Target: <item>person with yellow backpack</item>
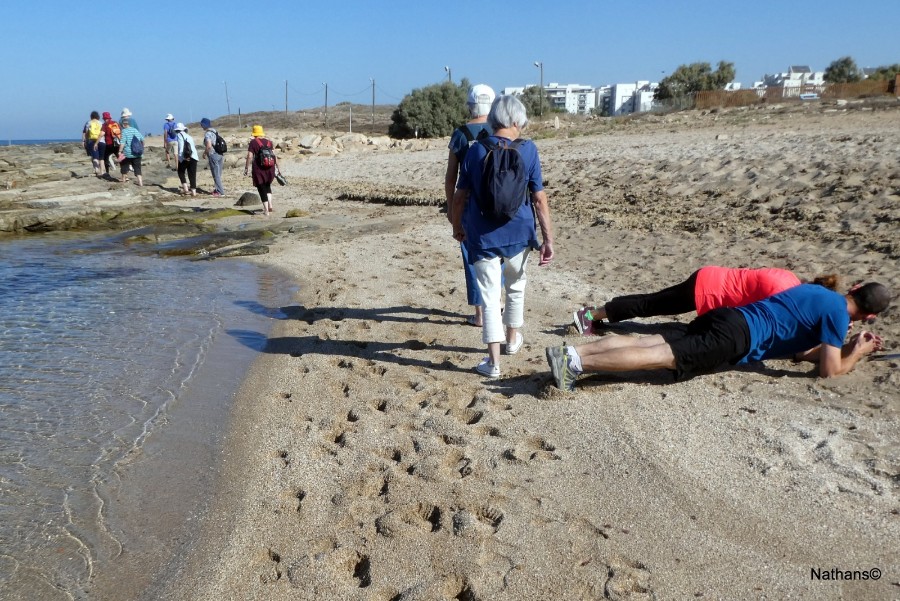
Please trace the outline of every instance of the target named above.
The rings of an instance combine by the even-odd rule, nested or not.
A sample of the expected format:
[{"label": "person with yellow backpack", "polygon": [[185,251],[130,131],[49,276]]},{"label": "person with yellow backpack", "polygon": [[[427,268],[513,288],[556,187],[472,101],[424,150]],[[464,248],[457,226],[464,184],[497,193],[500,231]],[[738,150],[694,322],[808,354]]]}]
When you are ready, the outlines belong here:
[{"label": "person with yellow backpack", "polygon": [[92,111],[90,115],[90,119],[84,126],[82,134],[82,142],[88,156],[91,157],[95,176],[101,177],[100,162],[99,145],[102,129],[102,124],[100,120],[100,114],[96,111]]}]

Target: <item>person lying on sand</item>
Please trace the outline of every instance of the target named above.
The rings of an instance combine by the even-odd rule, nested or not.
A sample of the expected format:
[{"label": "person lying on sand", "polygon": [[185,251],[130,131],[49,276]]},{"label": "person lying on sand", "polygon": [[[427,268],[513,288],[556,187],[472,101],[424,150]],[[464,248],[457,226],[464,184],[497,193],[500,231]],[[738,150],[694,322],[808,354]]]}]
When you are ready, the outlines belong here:
[{"label": "person lying on sand", "polygon": [[864,330],[842,344],[852,321],[870,319],[887,308],[891,301],[891,294],[885,286],[874,282],[853,287],[845,296],[816,284],[801,284],[766,299],[738,308],[717,308],[703,314],[688,324],[686,333],[643,337],[609,336],[597,341],[575,347],[565,345],[546,348],[546,356],[557,388],[573,391],[577,376],[583,372],[669,369],[674,371],[676,380],[684,380],[727,364],[741,364],[773,358],[792,357],[796,360],[818,362],[820,377],[832,377],[849,372],[861,357],[883,348],[883,338]]},{"label": "person lying on sand", "polygon": [[[584,307],[573,314],[576,328],[584,335],[594,335],[605,318],[611,323],[634,318],[664,315],[674,315],[696,311],[699,316],[715,308],[728,307],[740,307],[769,297],[801,283],[800,279],[790,271],[773,268],[754,269],[707,266],[696,271],[685,281],[654,293],[636,294],[615,297],[601,307]],[[828,275],[817,278],[814,282],[835,290],[838,276]]]}]

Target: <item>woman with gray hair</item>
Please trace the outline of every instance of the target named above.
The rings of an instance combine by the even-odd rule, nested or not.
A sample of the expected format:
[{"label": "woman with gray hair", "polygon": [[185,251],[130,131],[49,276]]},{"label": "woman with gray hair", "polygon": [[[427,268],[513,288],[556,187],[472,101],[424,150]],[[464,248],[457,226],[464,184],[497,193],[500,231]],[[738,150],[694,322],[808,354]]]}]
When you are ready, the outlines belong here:
[{"label": "woman with gray hair", "polygon": [[[487,123],[487,117],[495,97],[495,91],[487,85],[478,84],[471,87],[468,93],[467,103],[470,119],[466,124],[456,129],[451,136],[444,184],[448,219],[453,223],[452,201],[458,179],[460,167],[472,142],[492,134],[492,130]],[[474,315],[467,317],[467,323],[474,326],[483,327],[482,297],[476,285],[474,267],[469,263],[467,250],[464,243],[460,243],[461,252],[463,261],[468,305],[474,306]]]},{"label": "woman with gray hair", "polygon": [[[524,306],[527,260],[532,249],[540,250],[540,266],[549,264],[554,256],[552,226],[547,196],[543,189],[541,165],[536,147],[532,141],[519,139],[528,121],[524,105],[515,96],[500,96],[493,102],[487,121],[494,133],[472,145],[465,157],[453,201],[451,213],[454,237],[466,246],[468,261],[474,269],[478,289],[482,296],[484,320],[481,337],[488,348],[488,355],[475,368],[478,373],[491,378],[500,378],[500,346],[505,341],[505,353],[511,356],[522,348],[524,337],[518,330],[524,325]],[[489,152],[496,154],[498,147],[510,148],[507,152],[517,152],[527,186],[521,203],[509,219],[495,217],[482,210],[484,165]],[[500,299],[504,287],[506,292],[505,310],[501,316]],[[535,215],[541,229],[542,243],[537,242]]]}]

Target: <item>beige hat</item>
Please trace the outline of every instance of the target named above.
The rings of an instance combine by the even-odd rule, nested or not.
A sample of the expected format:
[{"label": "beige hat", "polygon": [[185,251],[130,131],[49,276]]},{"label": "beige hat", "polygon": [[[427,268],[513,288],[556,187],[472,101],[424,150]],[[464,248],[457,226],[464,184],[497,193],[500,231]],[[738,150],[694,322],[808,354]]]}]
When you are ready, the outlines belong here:
[{"label": "beige hat", "polygon": [[126,107],[125,109],[124,107],[121,113],[121,117],[131,117],[132,115],[131,111]]}]

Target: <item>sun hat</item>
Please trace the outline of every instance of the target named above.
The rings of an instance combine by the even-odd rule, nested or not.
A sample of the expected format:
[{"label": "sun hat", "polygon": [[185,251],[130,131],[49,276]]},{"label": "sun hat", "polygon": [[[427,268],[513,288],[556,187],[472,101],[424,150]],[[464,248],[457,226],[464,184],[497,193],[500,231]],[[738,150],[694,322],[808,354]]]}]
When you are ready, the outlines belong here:
[{"label": "sun hat", "polygon": [[165,120],[170,121],[174,121],[174,116],[170,113],[165,116]]},{"label": "sun hat", "polygon": [[263,126],[259,125],[254,125],[252,129],[252,137],[264,137],[264,133]]},{"label": "sun hat", "polygon": [[211,125],[211,121],[207,118],[205,117],[201,119],[200,124],[203,129],[208,129]]},{"label": "sun hat", "polygon": [[111,119],[111,115],[108,111],[102,113],[102,118],[105,120],[109,120]]},{"label": "sun hat", "polygon": [[478,84],[473,86],[469,91],[467,102],[470,105],[491,105],[495,98],[495,92],[491,87],[484,84]]},{"label": "sun hat", "polygon": [[123,108],[121,113],[121,117],[131,117],[132,115],[131,111],[126,107],[124,108]]},{"label": "sun hat", "polygon": [[187,131],[187,130],[186,126],[182,123],[178,122],[180,123],[177,123],[174,129],[174,131],[178,132],[181,131]]}]

